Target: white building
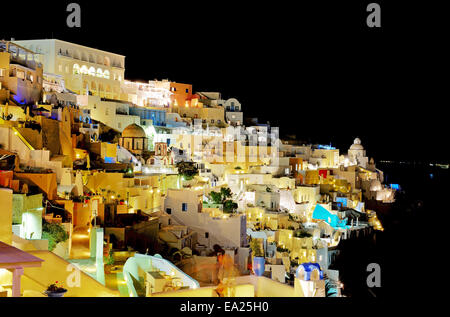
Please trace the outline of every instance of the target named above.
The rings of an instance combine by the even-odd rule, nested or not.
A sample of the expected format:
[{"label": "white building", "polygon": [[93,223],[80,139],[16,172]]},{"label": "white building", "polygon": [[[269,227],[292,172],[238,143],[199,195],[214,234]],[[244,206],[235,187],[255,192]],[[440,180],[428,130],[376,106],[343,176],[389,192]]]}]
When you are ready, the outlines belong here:
[{"label": "white building", "polygon": [[30,40],[14,41],[14,42],[39,54],[39,61],[44,65],[44,72],[62,76],[64,79],[66,88],[78,94],[86,95],[88,91],[95,95],[106,98],[116,99],[120,99],[120,82],[124,79],[125,67],[125,56],[55,39],[41,39],[39,40]]},{"label": "white building", "polygon": [[141,121],[140,116],[129,115],[129,104],[125,102],[113,101],[104,101],[98,96],[93,96],[81,95],[77,97],[77,102],[82,109],[89,109],[92,119],[99,121],[108,126],[120,132],[122,132],[128,125],[135,124],[140,125]]},{"label": "white building", "polygon": [[368,162],[368,157],[366,157],[366,152],[364,148],[361,143],[361,140],[358,138],[356,138],[353,143],[350,147],[348,151],[348,159],[351,161],[356,161],[358,165],[364,168],[367,168]]},{"label": "white building", "polygon": [[171,97],[174,93],[170,91],[170,82],[167,80],[157,81],[159,80],[149,81],[148,83],[134,82],[126,80],[121,82],[121,87],[122,91],[128,95],[128,101],[133,103],[139,106],[146,107],[160,107],[167,108],[171,106]]},{"label": "white building", "polygon": [[211,217],[210,214],[202,211],[203,192],[186,189],[168,189],[164,204],[164,212],[170,216],[174,221],[181,225],[185,225],[198,233],[198,242],[210,249],[216,244],[220,245],[223,248],[238,248],[243,247],[247,244],[246,231],[246,216],[237,214],[220,217]]}]

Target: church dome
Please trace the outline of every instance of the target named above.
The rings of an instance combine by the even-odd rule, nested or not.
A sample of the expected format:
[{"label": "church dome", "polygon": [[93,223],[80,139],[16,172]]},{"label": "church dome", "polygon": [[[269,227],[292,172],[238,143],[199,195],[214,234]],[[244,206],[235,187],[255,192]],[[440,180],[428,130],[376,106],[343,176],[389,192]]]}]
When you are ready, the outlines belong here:
[{"label": "church dome", "polygon": [[364,148],[361,144],[361,140],[359,138],[355,138],[354,143],[351,145],[350,150],[364,150]]},{"label": "church dome", "polygon": [[145,138],[146,136],[146,134],[142,127],[141,127],[136,124],[131,124],[124,129],[122,133],[122,138]]}]

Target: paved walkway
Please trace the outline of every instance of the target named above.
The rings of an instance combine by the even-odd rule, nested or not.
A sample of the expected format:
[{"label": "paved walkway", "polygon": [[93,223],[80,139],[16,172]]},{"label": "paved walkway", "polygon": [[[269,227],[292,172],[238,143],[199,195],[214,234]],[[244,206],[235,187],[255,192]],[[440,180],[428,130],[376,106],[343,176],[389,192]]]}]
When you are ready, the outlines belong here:
[{"label": "paved walkway", "polygon": [[70,257],[72,259],[85,259],[90,258],[90,251],[89,242],[90,238],[88,230],[88,227],[76,227],[72,234],[72,245]]}]

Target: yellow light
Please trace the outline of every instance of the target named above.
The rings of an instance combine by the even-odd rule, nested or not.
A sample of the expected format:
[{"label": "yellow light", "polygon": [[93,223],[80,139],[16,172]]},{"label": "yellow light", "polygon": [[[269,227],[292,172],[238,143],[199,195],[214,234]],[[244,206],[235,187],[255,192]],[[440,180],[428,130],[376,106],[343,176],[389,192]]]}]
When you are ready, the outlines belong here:
[{"label": "yellow light", "polygon": [[112,195],[111,198],[112,199],[114,199],[116,197]]},{"label": "yellow light", "polygon": [[157,189],[157,193],[160,193],[160,189]]},{"label": "yellow light", "polygon": [[153,193],[153,189],[152,189],[148,192]]}]

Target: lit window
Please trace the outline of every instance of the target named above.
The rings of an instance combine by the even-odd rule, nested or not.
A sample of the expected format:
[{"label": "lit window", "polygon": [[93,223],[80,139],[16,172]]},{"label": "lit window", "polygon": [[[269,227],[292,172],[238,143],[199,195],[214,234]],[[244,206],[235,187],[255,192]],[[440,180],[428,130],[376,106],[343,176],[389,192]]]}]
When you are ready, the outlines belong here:
[{"label": "lit window", "polygon": [[61,72],[62,72],[62,68],[63,69],[61,64],[59,64],[58,67],[58,71]]},{"label": "lit window", "polygon": [[6,69],[2,68],[0,68],[0,77],[4,77],[6,72]]},{"label": "lit window", "polygon": [[96,71],[94,67],[90,67],[88,73],[90,76],[95,76]]},{"label": "lit window", "polygon": [[88,74],[88,70],[87,66],[83,65],[80,70],[80,73],[83,74]]},{"label": "lit window", "polygon": [[73,74],[79,74],[80,72],[80,68],[78,64],[74,64],[73,67]]}]

